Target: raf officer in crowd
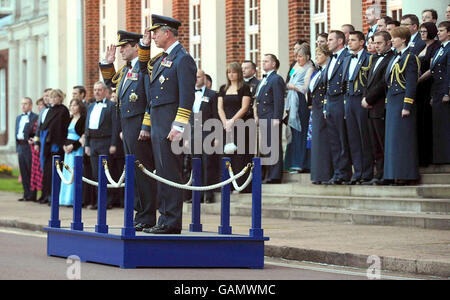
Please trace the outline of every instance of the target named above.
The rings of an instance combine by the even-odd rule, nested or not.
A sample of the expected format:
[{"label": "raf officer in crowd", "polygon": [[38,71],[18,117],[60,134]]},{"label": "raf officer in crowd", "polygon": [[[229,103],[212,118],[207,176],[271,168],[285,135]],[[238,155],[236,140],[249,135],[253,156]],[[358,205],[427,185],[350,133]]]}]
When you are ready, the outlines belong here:
[{"label": "raf officer in crowd", "polygon": [[359,184],[365,182],[369,182],[373,176],[373,164],[371,143],[369,135],[367,109],[361,106],[361,102],[367,81],[368,72],[372,63],[373,58],[366,50],[364,46],[365,42],[364,34],[359,31],[353,31],[349,33],[348,47],[352,54],[346,58],[344,62],[344,79],[347,84],[344,104],[345,106],[345,120],[347,132],[350,154],[354,169],[354,174],[349,184]]},{"label": "raf officer in crowd", "polygon": [[[278,144],[278,156],[275,163],[267,167],[266,177],[264,182],[268,184],[281,183],[283,170],[283,154],[281,142],[281,122],[283,117],[284,109],[285,82],[281,76],[276,73],[280,66],[280,62],[274,54],[266,54],[262,61],[262,67],[265,73],[257,88],[256,95],[256,118],[262,132],[265,136],[265,140],[261,141],[273,152],[277,142]],[[277,141],[272,141],[271,136],[272,130],[278,130],[279,134]],[[262,153],[268,156],[268,153]],[[270,154],[274,155],[275,153]]]},{"label": "raf officer in crowd", "polygon": [[[179,21],[169,17],[152,15],[152,26],[148,31],[152,32],[152,39],[157,47],[165,51],[150,61],[150,69],[146,77],[149,81],[149,106],[151,125],[151,138],[155,160],[156,172],[159,176],[174,182],[181,183],[182,178],[183,158],[172,151],[172,144],[181,142],[184,130],[190,130],[189,121],[194,103],[197,68],[195,62],[178,40],[178,28],[182,25]],[[145,229],[144,232],[155,234],[180,234],[182,226],[182,216],[183,194],[181,190],[162,183],[158,181],[159,208],[160,216],[157,224],[152,228]],[[148,49],[151,44],[144,38],[141,46]]]},{"label": "raf officer in crowd", "polygon": [[33,127],[38,117],[37,115],[32,112],[32,100],[28,97],[24,97],[21,102],[22,114],[16,118],[16,128],[15,132],[16,138],[16,151],[18,155],[20,174],[22,178],[22,184],[24,192],[23,198],[19,199],[19,201],[36,201],[36,191],[31,191],[30,188],[31,172],[32,156],[29,143],[29,139],[32,139]]},{"label": "raf officer in crowd", "polygon": [[[115,117],[115,105],[110,100],[106,98],[107,88],[104,82],[100,81],[94,84],[94,95],[96,102],[88,107],[86,120],[85,139],[85,152],[90,158],[93,179],[98,182],[98,164],[99,156],[104,155],[113,155],[116,151],[116,146],[117,142],[116,137],[113,133],[113,129]],[[111,198],[109,193],[107,209],[112,208]]]},{"label": "raf officer in crowd", "polygon": [[[135,159],[140,161],[148,170],[154,170],[153,152],[150,140],[150,120],[144,117],[147,105],[147,100],[145,89],[144,77],[141,71],[138,57],[139,41],[143,35],[124,31],[118,31],[118,43],[107,48],[106,59],[100,66],[105,83],[109,86],[116,87],[118,120],[120,124],[121,131],[120,135],[123,141],[125,154],[131,154],[135,155]],[[146,228],[152,228],[156,223],[157,189],[156,182],[148,177],[139,170],[135,170],[135,195],[134,208],[136,212],[134,220],[136,230],[141,231]],[[119,47],[119,51],[123,60],[127,62],[117,73],[113,64],[115,60],[116,47]]]},{"label": "raf officer in crowd", "polygon": [[349,149],[347,138],[346,126],[344,117],[345,113],[344,100],[346,89],[345,89],[343,73],[344,69],[344,60],[348,55],[348,51],[345,47],[345,36],[343,32],[339,31],[331,31],[328,37],[328,49],[334,53],[326,66],[324,80],[326,88],[326,94],[324,102],[324,113],[326,120],[330,147],[331,151],[334,170],[334,174],[331,180],[327,184],[342,184],[350,181],[352,173]]}]

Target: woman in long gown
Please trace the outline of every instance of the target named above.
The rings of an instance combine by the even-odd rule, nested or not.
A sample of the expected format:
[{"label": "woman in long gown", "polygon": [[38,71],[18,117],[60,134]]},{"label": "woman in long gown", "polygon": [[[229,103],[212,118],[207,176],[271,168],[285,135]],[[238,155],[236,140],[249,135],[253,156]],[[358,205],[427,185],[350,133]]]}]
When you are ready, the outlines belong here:
[{"label": "woman in long gown", "polygon": [[311,74],[313,67],[310,57],[309,44],[302,44],[295,52],[297,60],[298,69],[292,68],[290,82],[286,85],[288,92],[285,104],[285,110],[289,112],[288,125],[291,128],[292,138],[286,147],[284,164],[284,168],[292,173],[302,172],[306,170],[310,169],[310,162],[307,147],[307,134],[310,115],[305,96],[309,82],[309,78],[306,73]]},{"label": "woman in long gown", "polygon": [[[64,163],[69,166],[71,170],[74,170],[74,164],[75,156],[83,156],[83,148],[81,136],[83,135],[85,127],[85,122],[86,108],[82,101],[77,99],[71,100],[69,108],[72,115],[70,123],[68,127],[68,135],[63,147],[65,153],[64,158]],[[74,201],[74,184],[67,185],[62,182],[60,192],[60,206],[72,206]],[[64,168],[63,171],[63,176],[67,179],[71,177],[71,173]]]}]

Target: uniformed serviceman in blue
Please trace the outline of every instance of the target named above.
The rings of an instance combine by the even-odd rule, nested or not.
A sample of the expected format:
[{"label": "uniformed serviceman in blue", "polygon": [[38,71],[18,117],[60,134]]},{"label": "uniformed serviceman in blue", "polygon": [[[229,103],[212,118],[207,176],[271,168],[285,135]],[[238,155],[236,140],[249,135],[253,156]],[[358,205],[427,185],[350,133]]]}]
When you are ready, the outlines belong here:
[{"label": "uniformed serviceman in blue", "polygon": [[[181,24],[178,20],[163,16],[152,15],[152,27],[148,29],[152,34],[152,39],[158,48],[162,48],[164,52],[149,62],[148,71],[150,103],[151,135],[155,158],[156,174],[170,181],[180,183],[182,179],[183,156],[172,152],[172,143],[180,143],[184,130],[189,130],[189,120],[195,98],[195,89],[197,68],[193,59],[178,41],[178,29]],[[157,234],[180,234],[182,226],[182,208],[183,202],[181,190],[162,183],[158,181],[158,192],[160,203],[159,208],[160,216],[157,224],[153,228],[145,229],[143,232]],[[149,44],[144,44],[144,38],[142,47],[149,47]]]},{"label": "uniformed serviceman in blue", "polygon": [[[138,44],[143,35],[124,31],[118,31],[118,43],[107,48],[106,58],[104,62],[100,63],[100,68],[105,84],[116,88],[118,114],[120,114],[120,127],[122,131],[120,135],[123,141],[124,145],[125,154],[131,154],[135,155],[135,159],[140,161],[148,170],[154,170],[154,166],[153,153],[150,140],[150,121],[144,116],[147,105],[147,99],[145,91],[144,78],[138,62]],[[156,224],[157,190],[156,181],[147,177],[140,170],[136,170],[135,175],[135,196],[134,207],[136,211],[134,223],[137,231],[141,231],[146,228],[151,228]],[[113,64],[115,60],[116,47],[120,47],[119,51],[123,60],[127,62],[120,70],[116,72]]]},{"label": "uniformed serviceman in blue", "polygon": [[350,154],[354,170],[354,174],[349,184],[359,184],[371,181],[373,176],[373,160],[372,149],[368,124],[368,113],[367,109],[361,106],[364,91],[367,84],[369,71],[374,57],[366,51],[364,34],[359,31],[354,31],[349,33],[349,37],[348,46],[352,54],[346,58],[344,62],[344,79],[347,84],[345,98],[345,118]]},{"label": "uniformed serviceman in blue", "polygon": [[[271,184],[281,183],[283,172],[283,155],[281,139],[282,117],[283,119],[284,107],[285,83],[283,79],[277,72],[280,66],[280,62],[274,54],[265,54],[262,62],[262,66],[265,73],[257,88],[256,95],[256,113],[260,128],[263,135],[262,139],[267,138],[262,141],[272,151],[271,156],[277,153],[279,156],[274,159],[275,163],[271,165],[267,166],[267,171],[264,183]],[[279,132],[279,137],[278,141],[273,141],[271,132],[278,128]],[[278,152],[274,151],[274,147],[278,145]],[[267,152],[266,156],[270,156]]]},{"label": "uniformed serviceman in blue", "polygon": [[348,54],[348,51],[345,47],[345,36],[343,32],[335,30],[330,32],[327,43],[329,49],[333,54],[327,65],[325,72],[324,81],[326,88],[326,94],[324,102],[324,113],[325,115],[334,171],[334,175],[330,181],[323,184],[342,184],[350,181],[352,175],[351,162],[347,137],[346,126],[344,117],[345,113],[344,101],[344,97],[346,89],[343,75],[344,67],[344,61]]},{"label": "uniformed serviceman in blue", "polygon": [[384,179],[389,180],[395,180],[394,185],[403,185],[417,181],[419,177],[418,168],[419,170],[417,137],[416,122],[416,109],[414,101],[418,77],[420,70],[420,62],[409,47],[407,46],[411,37],[409,30],[405,27],[396,27],[391,30],[392,42],[396,52],[386,70],[385,79],[388,85],[386,104],[386,120],[385,153]]},{"label": "uniformed serviceman in blue", "polygon": [[433,78],[432,93],[433,130],[433,163],[440,164],[450,164],[450,77],[450,21],[443,21],[438,26],[438,36],[441,43],[441,47],[434,56],[431,63],[430,71]]}]

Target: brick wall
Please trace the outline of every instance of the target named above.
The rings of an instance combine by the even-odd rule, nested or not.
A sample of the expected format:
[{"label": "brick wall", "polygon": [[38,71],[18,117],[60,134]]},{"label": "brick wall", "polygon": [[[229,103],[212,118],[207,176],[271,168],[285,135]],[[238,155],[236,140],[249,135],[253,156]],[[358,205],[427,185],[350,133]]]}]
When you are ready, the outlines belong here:
[{"label": "brick wall", "polygon": [[126,30],[130,32],[141,33],[142,29],[141,28],[141,1],[133,0],[126,0]]},{"label": "brick wall", "polygon": [[242,62],[245,58],[245,1],[239,0],[226,0],[226,60],[227,64],[234,62]]},{"label": "brick wall", "polygon": [[190,43],[189,38],[190,34],[189,25],[190,27],[189,16],[189,0],[172,0],[172,17],[177,20],[181,21],[181,25],[179,29],[179,40],[183,47],[190,52]]},{"label": "brick wall", "polygon": [[294,54],[292,50],[296,42],[300,39],[306,40],[310,42],[310,0],[289,0],[289,41],[290,57],[290,61],[294,61]]},{"label": "brick wall", "polygon": [[85,86],[87,90],[87,99],[93,97],[93,91],[92,91],[94,83],[99,80],[99,70],[98,66],[100,49],[100,43],[99,39],[100,35],[100,5],[99,0],[85,0],[84,20],[85,24],[84,28],[85,30],[84,35],[85,55]]}]

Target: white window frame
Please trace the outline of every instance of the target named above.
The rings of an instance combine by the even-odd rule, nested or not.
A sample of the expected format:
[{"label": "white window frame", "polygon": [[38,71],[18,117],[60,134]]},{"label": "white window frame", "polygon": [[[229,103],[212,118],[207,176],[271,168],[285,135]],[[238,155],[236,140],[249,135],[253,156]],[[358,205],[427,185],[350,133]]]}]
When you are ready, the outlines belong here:
[{"label": "white window frame", "polygon": [[[257,57],[261,50],[258,47],[259,29],[258,16],[258,12],[260,8],[257,5],[257,0],[245,0],[245,59],[253,61],[258,67],[261,62],[257,61]],[[250,14],[254,14],[253,15],[254,24],[250,24]],[[252,9],[250,5],[251,1],[255,5]],[[252,49],[251,45],[255,46]]]},{"label": "white window frame", "polygon": [[[320,32],[316,32],[316,24],[319,24],[324,23],[324,32],[328,32],[328,20],[327,5],[327,1],[323,0],[323,4],[322,11],[319,10],[319,13],[315,14],[316,4],[315,6],[316,1],[312,0],[311,2],[310,0],[310,35],[311,55],[313,60],[315,60],[315,53],[317,36]],[[319,0],[319,4],[322,2]]]},{"label": "white window frame", "polygon": [[141,14],[141,25],[142,31],[140,32],[144,32],[145,29],[149,27],[151,27],[151,19],[150,4],[151,0],[141,0],[141,9],[142,7]]},{"label": "white window frame", "polygon": [[[190,53],[196,63],[198,68],[200,68],[201,60],[201,0],[190,0],[189,6],[190,34]],[[194,19],[194,7],[199,9],[196,15],[196,19]]]},{"label": "white window frame", "polygon": [[107,46],[106,39],[106,29],[108,25],[107,19],[106,16],[106,0],[100,0],[100,40],[99,38],[100,46],[100,53],[106,53]]},{"label": "white window frame", "polygon": [[[402,9],[403,9],[403,1],[401,0],[388,0],[386,4],[387,6],[388,15],[391,17],[393,16],[392,12],[395,11]],[[398,20],[400,23],[401,18],[399,18]]]},{"label": "white window frame", "polygon": [[0,134],[5,134],[7,129],[7,108],[6,87],[6,69],[1,67],[0,72]]}]

